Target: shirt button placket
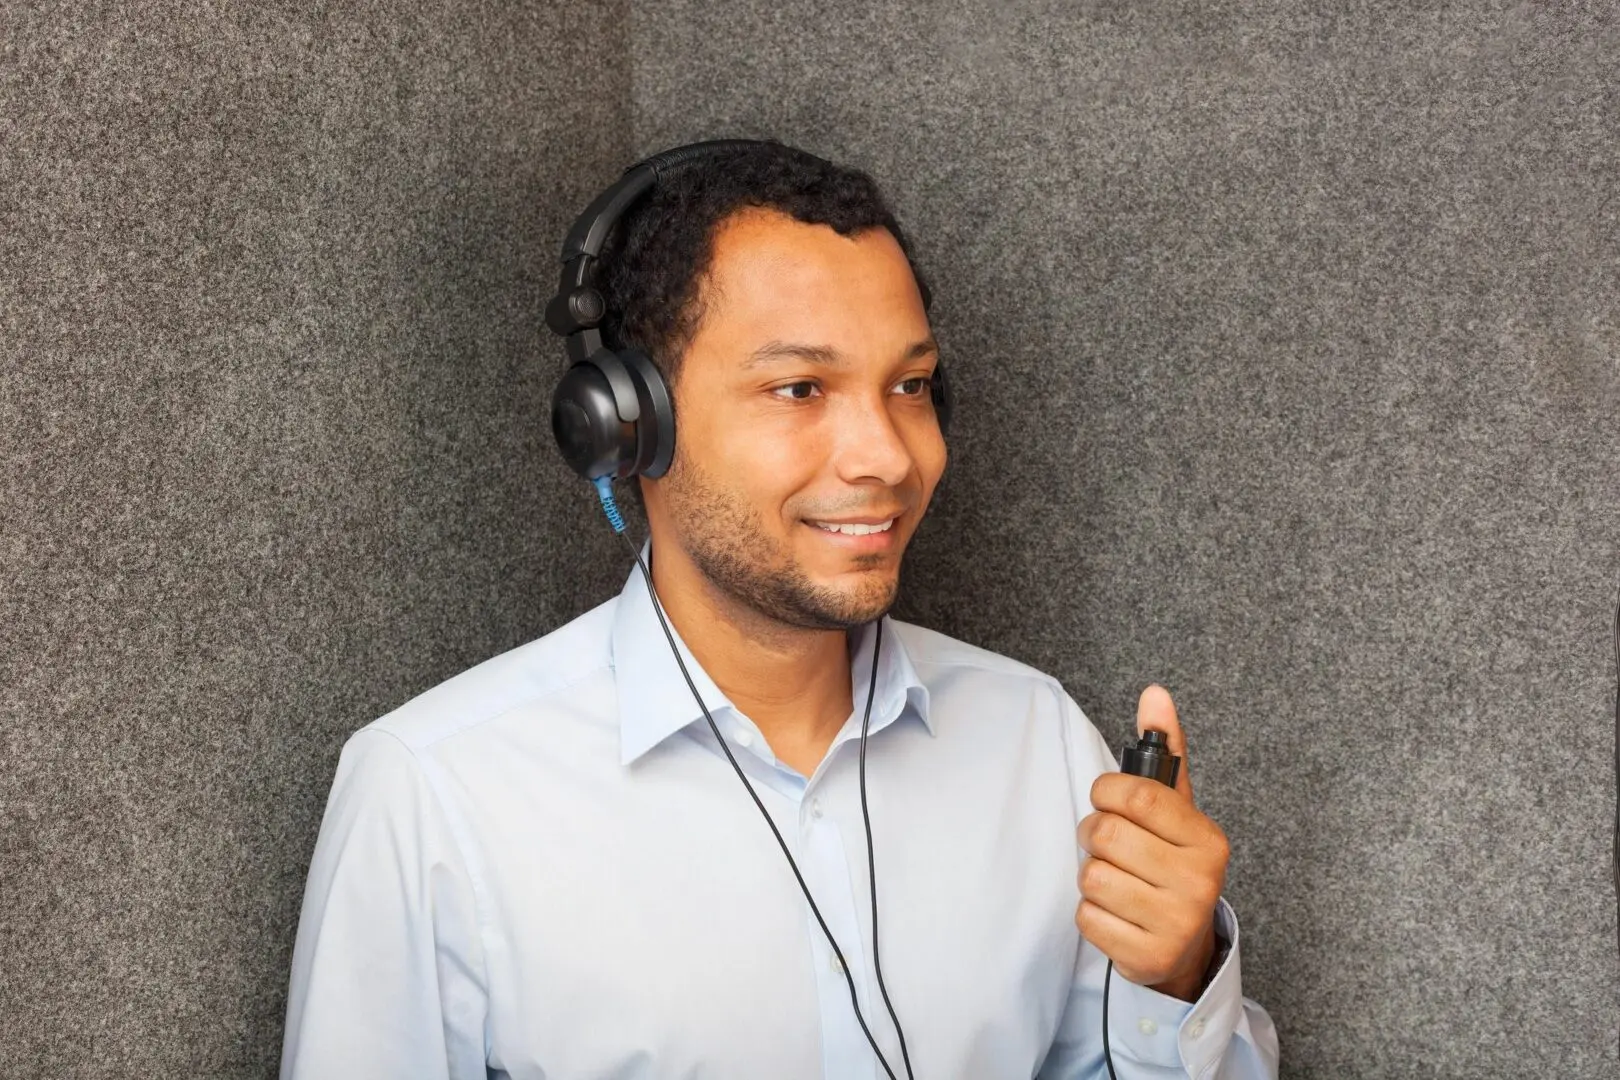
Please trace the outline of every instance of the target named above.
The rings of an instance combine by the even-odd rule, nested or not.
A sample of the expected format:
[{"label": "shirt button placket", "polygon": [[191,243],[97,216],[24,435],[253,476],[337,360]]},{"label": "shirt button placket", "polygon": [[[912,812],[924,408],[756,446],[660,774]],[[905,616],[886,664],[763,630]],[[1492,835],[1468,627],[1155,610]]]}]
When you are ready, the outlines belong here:
[{"label": "shirt button placket", "polygon": [[849,979],[864,980],[868,968],[861,958],[858,914],[854,906],[849,866],[838,827],[819,783],[806,785],[799,808],[798,827],[805,858],[801,867],[834,938],[845,953],[849,968],[826,940],[819,925],[806,913],[813,945],[818,1000],[824,1039],[824,1074],[830,1080],[844,1080],[851,1077],[876,1080],[875,1064],[849,1003]]}]

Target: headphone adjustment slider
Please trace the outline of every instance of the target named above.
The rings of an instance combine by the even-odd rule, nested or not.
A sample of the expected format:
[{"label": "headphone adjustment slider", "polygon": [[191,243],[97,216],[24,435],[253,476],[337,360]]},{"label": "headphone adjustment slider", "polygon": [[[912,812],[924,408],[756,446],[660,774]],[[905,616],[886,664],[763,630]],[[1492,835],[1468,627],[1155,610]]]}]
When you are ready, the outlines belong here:
[{"label": "headphone adjustment slider", "polygon": [[546,307],[545,319],[547,326],[555,333],[565,336],[581,330],[595,327],[600,323],[606,312],[605,300],[599,291],[589,285],[570,289],[553,297]]}]

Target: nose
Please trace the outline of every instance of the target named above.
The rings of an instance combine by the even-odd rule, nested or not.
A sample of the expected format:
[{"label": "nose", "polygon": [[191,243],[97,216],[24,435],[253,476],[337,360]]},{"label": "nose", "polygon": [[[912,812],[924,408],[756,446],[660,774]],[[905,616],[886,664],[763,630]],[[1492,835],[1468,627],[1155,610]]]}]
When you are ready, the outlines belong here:
[{"label": "nose", "polygon": [[889,396],[885,393],[863,395],[846,401],[837,418],[834,452],[835,466],[841,479],[852,484],[880,483],[888,487],[897,487],[910,475],[915,464],[911,451],[902,436],[889,407]]}]

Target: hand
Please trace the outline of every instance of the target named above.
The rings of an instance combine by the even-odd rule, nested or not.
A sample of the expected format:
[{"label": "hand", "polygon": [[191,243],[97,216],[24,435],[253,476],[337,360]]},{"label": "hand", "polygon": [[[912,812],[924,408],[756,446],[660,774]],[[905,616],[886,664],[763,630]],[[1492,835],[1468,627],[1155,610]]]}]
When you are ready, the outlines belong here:
[{"label": "hand", "polygon": [[1230,851],[1224,831],[1194,806],[1184,737],[1170,693],[1155,684],[1141,694],[1137,718],[1138,734],[1152,728],[1164,732],[1171,753],[1182,758],[1175,789],[1145,777],[1109,772],[1097,778],[1090,792],[1094,810],[1076,829],[1080,845],[1087,853],[1077,879],[1082,897],[1075,919],[1081,935],[1107,955],[1122,978],[1184,1000],[1196,1000],[1215,949],[1214,911],[1223,888]]}]

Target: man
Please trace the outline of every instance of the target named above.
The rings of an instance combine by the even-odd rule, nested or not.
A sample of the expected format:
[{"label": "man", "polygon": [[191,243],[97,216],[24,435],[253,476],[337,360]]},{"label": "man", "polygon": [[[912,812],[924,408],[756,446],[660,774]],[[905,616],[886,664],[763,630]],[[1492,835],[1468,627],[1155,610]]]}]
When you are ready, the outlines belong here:
[{"label": "man", "polygon": [[[598,276],[610,347],[645,349],[670,387],[679,424],[668,472],[641,478],[653,588],[633,569],[622,594],[549,635],[453,678],[357,733],[344,749],[311,868],[294,959],[283,1077],[525,1077],[924,1078],[1275,1077],[1277,1038],[1266,1012],[1241,996],[1236,918],[1220,896],[1229,852],[1223,832],[1195,807],[1185,768],[1173,788],[1115,771],[1111,750],[1057,681],[1014,661],[889,618],[902,556],[947,462],[932,385],[939,359],[904,236],[869,178],[775,143],[731,147],[670,166],[618,223]],[[1138,726],[1166,732],[1172,753],[1186,754],[1170,695],[1153,686],[1141,697]],[[1108,1058],[1102,1045],[1104,986],[1111,960]]]}]

